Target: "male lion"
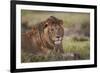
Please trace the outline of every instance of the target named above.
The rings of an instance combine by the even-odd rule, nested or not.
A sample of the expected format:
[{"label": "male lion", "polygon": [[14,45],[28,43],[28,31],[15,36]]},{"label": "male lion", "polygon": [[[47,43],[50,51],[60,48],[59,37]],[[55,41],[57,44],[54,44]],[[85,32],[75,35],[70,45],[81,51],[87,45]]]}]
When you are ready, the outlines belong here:
[{"label": "male lion", "polygon": [[55,18],[57,17],[52,16],[51,15],[48,19],[40,23],[33,26],[31,30],[24,33],[22,33],[21,38],[21,46],[22,50],[36,55],[37,54],[46,54],[50,51],[52,52],[54,50],[57,52],[58,51],[63,53],[64,52],[63,49],[62,44],[63,34],[64,36],[63,22],[62,20]]}]

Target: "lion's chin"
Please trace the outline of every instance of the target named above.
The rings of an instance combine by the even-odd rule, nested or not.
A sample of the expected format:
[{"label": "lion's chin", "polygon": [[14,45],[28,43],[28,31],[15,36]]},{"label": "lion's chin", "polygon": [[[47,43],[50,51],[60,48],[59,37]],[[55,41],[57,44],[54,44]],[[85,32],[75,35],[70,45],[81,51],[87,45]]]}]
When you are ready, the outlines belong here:
[{"label": "lion's chin", "polygon": [[54,42],[55,44],[56,45],[61,44],[61,40],[58,40]]}]

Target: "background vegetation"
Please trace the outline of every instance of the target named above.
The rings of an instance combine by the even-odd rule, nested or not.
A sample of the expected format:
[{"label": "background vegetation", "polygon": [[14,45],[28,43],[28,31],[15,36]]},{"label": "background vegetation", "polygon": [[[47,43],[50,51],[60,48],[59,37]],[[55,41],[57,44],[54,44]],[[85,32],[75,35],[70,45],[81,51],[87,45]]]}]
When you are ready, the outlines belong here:
[{"label": "background vegetation", "polygon": [[[81,13],[65,12],[58,12],[42,11],[38,11],[26,10],[22,10],[21,13],[22,24],[27,23],[27,25],[21,25],[22,27],[22,32],[28,31],[24,28],[24,26],[31,27],[36,24],[47,19],[50,16],[54,16],[58,18],[58,19],[62,19],[64,23],[64,33],[63,44],[63,48],[65,52],[67,55],[67,57],[64,57],[64,56],[57,53],[56,54],[52,53],[51,53],[46,56],[35,56],[33,55],[22,51],[21,54],[21,58],[22,62],[36,62],[51,61],[55,61],[59,60],[57,61],[64,60],[82,60],[89,59],[90,57],[90,14],[88,13]],[[72,55],[77,55],[75,56],[79,58],[77,58],[73,57]]]}]

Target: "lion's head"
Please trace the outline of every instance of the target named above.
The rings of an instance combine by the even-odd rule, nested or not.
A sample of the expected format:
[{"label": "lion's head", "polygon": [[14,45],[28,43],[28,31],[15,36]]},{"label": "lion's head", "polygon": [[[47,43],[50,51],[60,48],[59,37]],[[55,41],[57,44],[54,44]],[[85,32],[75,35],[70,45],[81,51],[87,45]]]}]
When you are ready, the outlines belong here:
[{"label": "lion's head", "polygon": [[62,20],[55,18],[57,17],[51,16],[44,22],[46,24],[43,25],[44,29],[44,34],[46,34],[49,38],[50,42],[51,40],[55,45],[60,44],[62,43],[63,35],[64,35],[63,22]]}]

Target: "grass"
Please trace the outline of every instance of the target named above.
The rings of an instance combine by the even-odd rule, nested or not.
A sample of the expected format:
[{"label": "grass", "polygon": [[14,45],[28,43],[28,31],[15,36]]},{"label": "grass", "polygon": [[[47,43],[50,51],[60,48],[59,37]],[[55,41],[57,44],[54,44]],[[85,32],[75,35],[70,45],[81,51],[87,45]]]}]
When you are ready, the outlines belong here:
[{"label": "grass", "polygon": [[64,37],[63,42],[63,47],[66,53],[67,52],[75,52],[80,54],[81,59],[89,59],[90,55],[90,41],[89,40],[85,41],[82,40],[81,42],[80,40],[78,41],[73,40],[70,38]]},{"label": "grass", "polygon": [[45,55],[33,55],[29,53],[23,52],[21,54],[21,60],[22,64],[24,61],[24,63],[29,62],[40,62],[53,61],[58,61],[67,60],[67,58],[61,57],[63,56],[59,53],[55,53],[53,52],[49,54]]},{"label": "grass", "polygon": [[[91,58],[90,57],[90,45],[89,40],[86,40],[82,41],[84,40],[80,41],[82,40],[76,41],[72,39],[73,38],[64,37],[63,42],[63,48],[66,54],[67,53],[78,53],[80,56],[79,60],[83,60]],[[21,58],[22,60],[20,61],[25,62],[41,62],[50,61],[54,61],[67,60],[65,61],[70,60],[74,60],[73,58],[69,59],[71,58],[64,57],[59,53],[57,53],[53,52],[49,54],[44,56],[45,55],[38,55],[40,56],[33,55],[29,53],[23,52],[23,50],[21,54]]]}]

